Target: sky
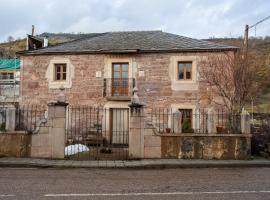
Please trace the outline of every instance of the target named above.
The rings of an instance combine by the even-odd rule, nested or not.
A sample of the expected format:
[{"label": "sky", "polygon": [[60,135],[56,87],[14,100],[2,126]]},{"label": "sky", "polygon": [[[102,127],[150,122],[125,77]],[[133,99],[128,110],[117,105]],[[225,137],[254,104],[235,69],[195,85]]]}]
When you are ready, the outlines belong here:
[{"label": "sky", "polygon": [[[22,38],[31,33],[31,26],[35,25],[36,33],[51,32],[57,33],[62,32],[82,32],[86,33],[93,32],[124,31],[143,30],[160,30],[181,35],[195,38],[204,39],[211,37],[238,37],[243,35],[245,23],[251,25],[264,18],[270,15],[270,0],[0,0],[0,42],[6,41],[9,35],[15,38]],[[256,36],[263,36],[270,35],[270,19],[257,26],[256,31]],[[255,29],[250,29],[250,35],[255,37]]]}]

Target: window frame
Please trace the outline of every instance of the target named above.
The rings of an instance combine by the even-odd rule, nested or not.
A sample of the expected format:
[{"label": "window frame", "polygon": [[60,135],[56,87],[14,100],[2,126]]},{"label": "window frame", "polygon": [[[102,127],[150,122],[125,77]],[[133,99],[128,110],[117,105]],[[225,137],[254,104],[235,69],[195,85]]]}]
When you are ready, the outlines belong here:
[{"label": "window frame", "polygon": [[[130,66],[129,62],[112,62],[111,69],[111,79],[112,83],[116,80],[116,81],[120,82],[120,86],[119,84],[118,88],[116,87],[112,84],[111,91],[112,96],[118,96],[114,93],[118,90],[119,90],[121,95],[119,96],[128,96],[129,90],[129,71]],[[119,77],[117,78],[113,75],[115,75],[115,72],[119,73]],[[127,73],[128,77],[124,78],[123,77],[123,73]],[[119,65],[119,70],[115,70],[115,65]],[[127,65],[127,69],[125,70],[123,70],[123,65]],[[123,83],[125,82],[123,81],[127,81],[127,86],[125,87]]]},{"label": "window frame", "polygon": [[[54,63],[54,81],[57,82],[66,82],[67,80],[67,73],[68,75],[67,70],[67,63]],[[58,81],[57,76],[57,72],[58,74],[57,69],[58,66],[60,66],[60,74],[59,72],[60,76],[60,78]],[[64,72],[66,76],[65,75],[65,79],[63,79],[63,76]],[[65,73],[63,69],[64,68],[65,65]]]},{"label": "window frame", "polygon": [[[1,80],[15,80],[15,75],[16,71],[12,70],[0,70],[0,74]],[[13,78],[10,78],[12,74]],[[7,78],[2,78],[4,77],[9,77]]]},{"label": "window frame", "polygon": [[[177,64],[177,80],[180,81],[192,81],[193,79],[193,61],[178,61]],[[184,75],[183,79],[180,79],[179,77],[180,69],[179,71],[179,66],[180,64],[184,64],[183,75]],[[187,75],[187,64],[190,64],[190,78],[187,79],[186,77]]]}]

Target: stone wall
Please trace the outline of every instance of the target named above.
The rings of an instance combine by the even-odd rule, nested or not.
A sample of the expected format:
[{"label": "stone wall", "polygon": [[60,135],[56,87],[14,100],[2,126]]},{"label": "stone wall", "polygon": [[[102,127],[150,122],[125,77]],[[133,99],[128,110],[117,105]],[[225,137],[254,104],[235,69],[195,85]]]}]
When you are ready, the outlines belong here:
[{"label": "stone wall", "polygon": [[20,157],[26,157],[30,156],[31,140],[31,135],[26,134],[23,132],[14,132],[12,133],[0,133],[0,158],[1,156]]},{"label": "stone wall", "polygon": [[226,135],[199,135],[185,134],[187,135],[175,136],[161,136],[161,144],[162,158],[172,158],[195,159],[219,159],[223,160],[230,159],[239,159],[241,160],[250,158],[250,149],[251,135],[242,135],[238,134]]}]

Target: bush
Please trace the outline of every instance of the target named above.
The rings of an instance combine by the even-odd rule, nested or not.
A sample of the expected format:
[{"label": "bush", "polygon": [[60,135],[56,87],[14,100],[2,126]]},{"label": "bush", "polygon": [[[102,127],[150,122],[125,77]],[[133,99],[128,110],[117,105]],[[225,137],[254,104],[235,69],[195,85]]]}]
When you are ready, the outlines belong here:
[{"label": "bush", "polygon": [[191,126],[191,120],[186,118],[184,118],[182,125],[182,133],[194,133],[194,131]]},{"label": "bush", "polygon": [[0,131],[4,132],[5,130],[6,132],[6,128],[5,125],[7,125],[3,122],[4,123],[1,123],[0,127]]}]

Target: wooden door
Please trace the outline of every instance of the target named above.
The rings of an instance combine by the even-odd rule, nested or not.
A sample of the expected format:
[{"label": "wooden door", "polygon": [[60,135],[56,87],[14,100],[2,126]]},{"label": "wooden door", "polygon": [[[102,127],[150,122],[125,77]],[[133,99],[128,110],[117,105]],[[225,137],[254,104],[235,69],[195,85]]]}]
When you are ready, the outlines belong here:
[{"label": "wooden door", "polygon": [[111,143],[115,145],[128,145],[129,126],[129,109],[121,108],[112,108],[110,114],[111,112]]}]

